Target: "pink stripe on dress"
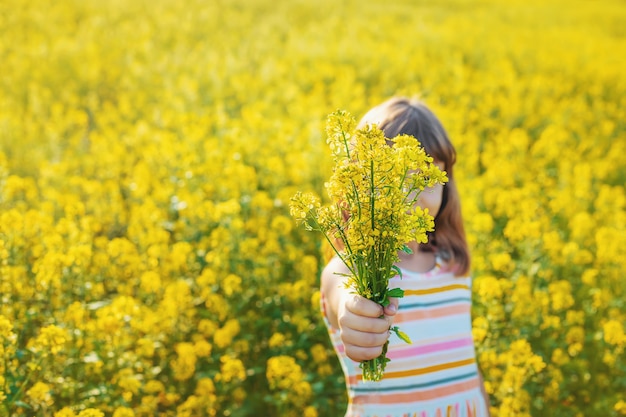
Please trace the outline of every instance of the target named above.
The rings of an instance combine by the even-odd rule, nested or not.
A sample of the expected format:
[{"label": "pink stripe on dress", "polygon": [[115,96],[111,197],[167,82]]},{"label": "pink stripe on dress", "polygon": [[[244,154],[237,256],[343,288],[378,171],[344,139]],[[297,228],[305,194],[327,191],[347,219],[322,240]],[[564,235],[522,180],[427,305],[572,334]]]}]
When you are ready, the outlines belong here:
[{"label": "pink stripe on dress", "polygon": [[473,346],[473,342],[472,338],[464,338],[460,339],[426,345],[416,346],[400,350],[389,351],[387,355],[390,359],[398,359],[439,352],[458,348],[462,347]]},{"label": "pink stripe on dress", "polygon": [[464,303],[450,306],[427,309],[422,309],[411,311],[397,313],[395,320],[400,323],[404,321],[416,321],[431,318],[437,318],[468,313],[471,307],[469,302],[462,302]]}]

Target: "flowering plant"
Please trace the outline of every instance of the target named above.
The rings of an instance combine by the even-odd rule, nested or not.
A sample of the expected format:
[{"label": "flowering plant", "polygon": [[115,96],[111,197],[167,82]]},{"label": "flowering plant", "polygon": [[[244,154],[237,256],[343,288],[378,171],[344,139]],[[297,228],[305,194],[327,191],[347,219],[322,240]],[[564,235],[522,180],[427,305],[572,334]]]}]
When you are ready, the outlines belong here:
[{"label": "flowering plant", "polygon": [[[401,273],[396,264],[399,260],[399,250],[411,253],[408,242],[427,243],[427,232],[434,230],[434,221],[427,208],[423,209],[416,204],[419,195],[424,189],[447,181],[446,173],[433,164],[433,158],[427,155],[416,139],[405,134],[389,140],[375,125],[368,125],[362,129],[355,129],[356,122],[347,112],[338,111],[329,115],[327,123],[327,141],[333,155],[334,165],[332,176],[325,186],[331,202],[323,206],[314,194],[298,192],[292,197],[290,208],[291,215],[309,231],[321,231],[349,271],[344,282],[358,294],[385,306],[389,304],[389,297],[403,297],[403,290],[398,288],[389,289],[389,279]],[[361,363],[363,379],[377,381],[382,378],[387,362],[387,341],[380,356]],[[396,326],[389,328],[403,340],[410,344],[410,338]]]}]

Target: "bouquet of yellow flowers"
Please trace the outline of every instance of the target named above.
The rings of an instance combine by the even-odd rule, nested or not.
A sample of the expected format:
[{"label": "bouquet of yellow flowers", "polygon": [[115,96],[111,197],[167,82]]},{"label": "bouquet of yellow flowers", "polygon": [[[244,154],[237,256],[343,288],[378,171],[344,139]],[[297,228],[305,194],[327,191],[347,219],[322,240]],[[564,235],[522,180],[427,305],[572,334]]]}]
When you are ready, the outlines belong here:
[{"label": "bouquet of yellow flowers", "polygon": [[[403,135],[390,139],[385,138],[383,132],[374,125],[368,125],[362,129],[356,129],[356,121],[346,111],[338,111],[329,115],[327,123],[327,141],[335,162],[331,178],[325,185],[331,203],[324,206],[314,194],[299,192],[291,199],[290,214],[308,230],[321,232],[350,272],[346,277],[346,286],[353,289],[359,295],[385,306],[389,304],[389,297],[403,297],[403,289],[389,289],[389,279],[401,273],[396,264],[399,260],[398,254],[400,250],[410,253],[407,243],[414,241],[420,243],[427,243],[427,232],[434,230],[434,220],[427,210],[420,208],[416,203],[419,195],[424,189],[447,181],[446,173],[436,166],[414,137]],[[382,378],[386,364],[389,360],[386,356],[388,341],[380,356],[361,363],[363,379],[377,381]],[[410,344],[407,335],[396,326],[389,329]]]}]

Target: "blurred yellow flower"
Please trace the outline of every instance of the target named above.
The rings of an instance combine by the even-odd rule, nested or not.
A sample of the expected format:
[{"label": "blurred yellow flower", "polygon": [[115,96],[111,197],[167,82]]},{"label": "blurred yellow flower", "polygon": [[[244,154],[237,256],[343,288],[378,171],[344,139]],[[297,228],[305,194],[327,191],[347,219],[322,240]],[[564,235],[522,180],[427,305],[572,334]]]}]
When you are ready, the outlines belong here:
[{"label": "blurred yellow flower", "polygon": [[219,380],[227,383],[232,382],[240,382],[246,379],[246,370],[244,365],[242,361],[230,355],[225,355],[220,358],[221,365],[220,368],[220,374],[218,374]]},{"label": "blurred yellow flower", "polygon": [[220,348],[223,348],[231,344],[234,337],[240,332],[240,328],[239,321],[235,319],[230,319],[225,323],[223,327],[215,331],[214,336],[213,335],[215,345]]},{"label": "blurred yellow flower", "polygon": [[220,285],[225,295],[230,297],[234,294],[241,292],[242,286],[241,288],[242,281],[241,277],[233,274],[229,274],[220,281]]},{"label": "blurred yellow flower", "polygon": [[92,408],[88,408],[84,410],[83,410],[78,413],[78,417],[105,417],[105,415],[102,411]]},{"label": "blurred yellow flower", "polygon": [[191,343],[183,342],[176,345],[175,349],[177,356],[171,363],[174,374],[174,378],[177,380],[182,381],[190,379],[194,375],[196,368],[197,358],[194,347]]},{"label": "blurred yellow flower", "polygon": [[314,362],[318,364],[322,364],[326,362],[328,358],[326,347],[323,345],[318,343],[311,347],[310,351]]},{"label": "blurred yellow flower", "polygon": [[70,408],[69,407],[65,407],[60,410],[54,413],[54,417],[76,417],[76,413]]},{"label": "blurred yellow flower", "polygon": [[53,401],[51,393],[51,387],[47,384],[39,381],[34,384],[31,388],[26,391],[30,403],[37,407],[49,406],[53,404]]},{"label": "blurred yellow flower", "polygon": [[1,315],[0,316],[0,337],[5,338],[3,339],[8,339],[13,335],[12,330],[13,330],[13,326],[11,322],[5,317]]},{"label": "blurred yellow flower", "polygon": [[125,407],[117,407],[113,413],[113,417],[135,417],[135,413],[131,408]]},{"label": "blurred yellow flower", "polygon": [[32,344],[32,348],[36,350],[48,352],[54,355],[59,353],[64,347],[68,339],[67,331],[55,325],[50,325],[42,328],[39,334]]},{"label": "blurred yellow flower", "polygon": [[282,347],[285,345],[286,341],[284,334],[280,333],[273,333],[268,342],[270,348],[277,348]]},{"label": "blurred yellow flower", "polygon": [[603,324],[603,335],[604,341],[610,345],[622,346],[626,345],[626,336],[624,332],[624,325],[620,322],[616,320],[610,320]]}]

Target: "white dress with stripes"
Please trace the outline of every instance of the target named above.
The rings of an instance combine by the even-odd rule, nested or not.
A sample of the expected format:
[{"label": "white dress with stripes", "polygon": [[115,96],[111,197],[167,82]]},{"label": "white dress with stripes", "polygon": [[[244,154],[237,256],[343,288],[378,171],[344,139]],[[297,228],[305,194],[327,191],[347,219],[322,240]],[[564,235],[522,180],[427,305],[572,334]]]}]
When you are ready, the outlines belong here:
[{"label": "white dress with stripes", "polygon": [[[346,379],[349,403],[346,417],[486,417],[486,405],[482,396],[471,328],[471,280],[470,276],[456,277],[438,264],[430,271],[422,274],[402,269],[402,278],[396,276],[390,282],[390,287],[400,287],[406,292],[400,300],[394,323],[411,338],[413,344],[407,344],[392,333],[387,354],[390,359],[382,380],[377,382],[362,381],[359,363],[347,358],[337,330],[325,319],[333,345],[338,356]],[[321,308],[324,312],[324,300]]]}]

